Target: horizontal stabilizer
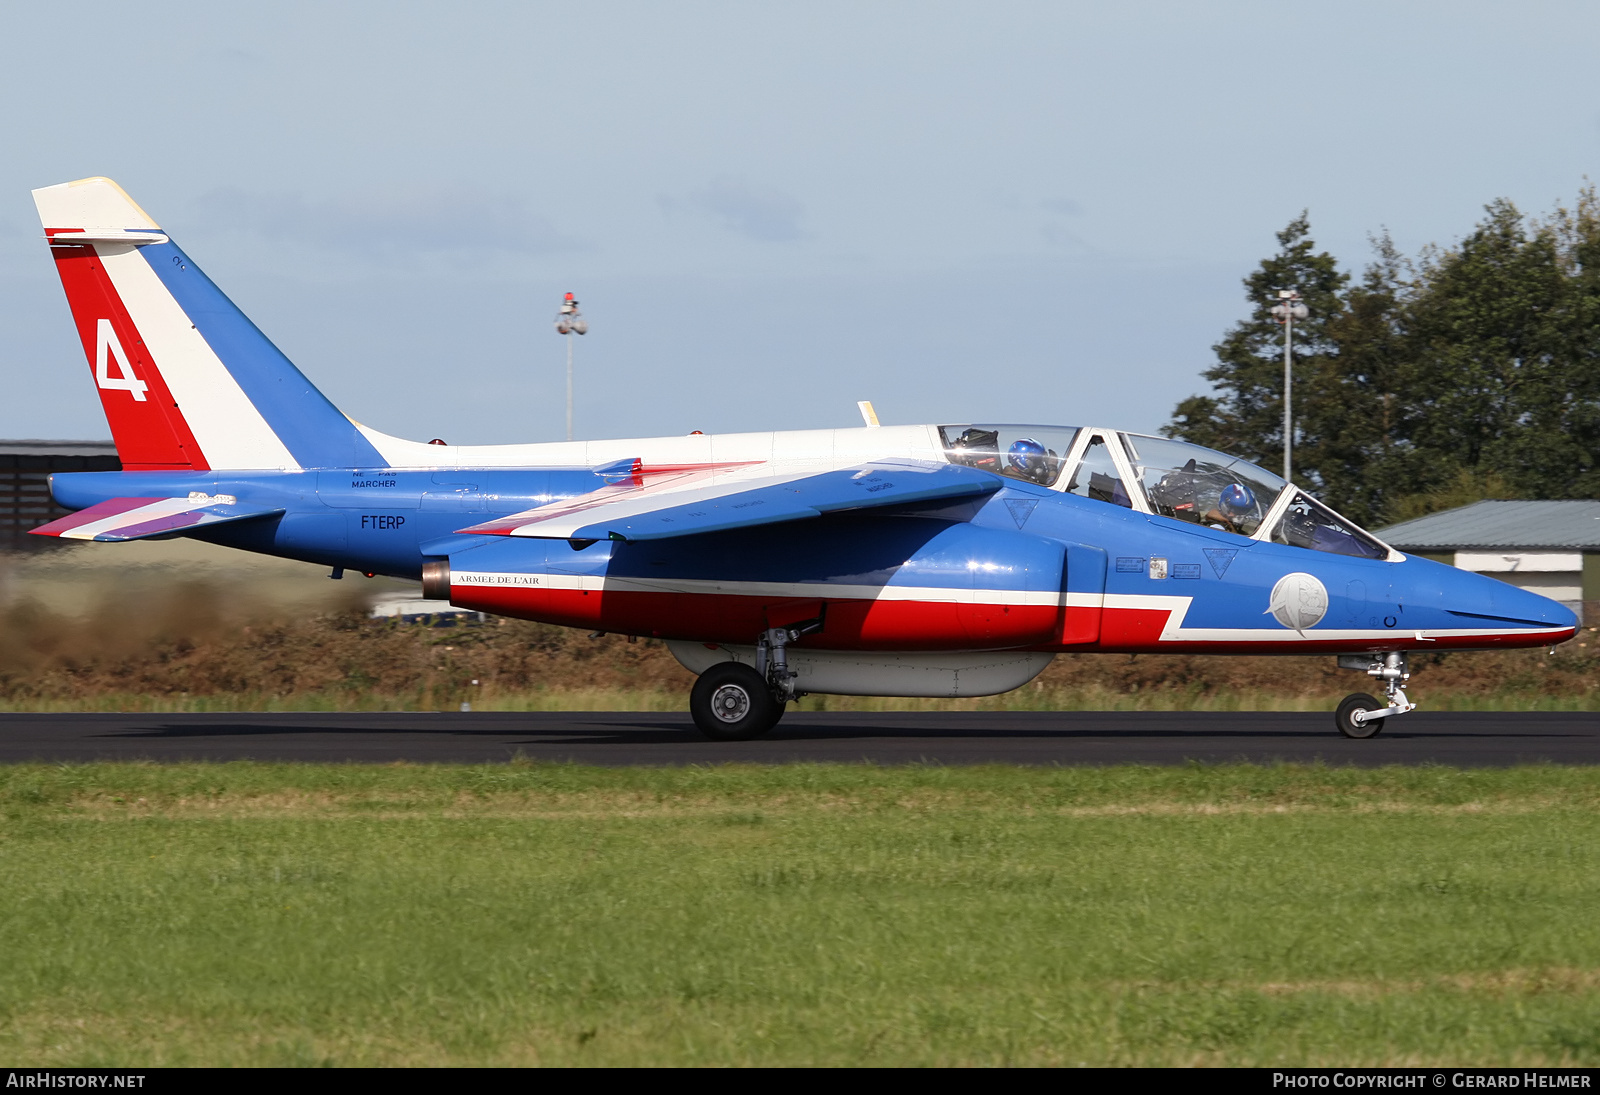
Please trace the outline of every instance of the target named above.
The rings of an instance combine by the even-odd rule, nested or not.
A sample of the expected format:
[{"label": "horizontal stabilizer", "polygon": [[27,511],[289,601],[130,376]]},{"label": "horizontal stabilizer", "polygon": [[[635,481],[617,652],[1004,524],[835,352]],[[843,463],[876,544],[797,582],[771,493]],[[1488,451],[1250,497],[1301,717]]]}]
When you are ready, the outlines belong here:
[{"label": "horizontal stabilizer", "polygon": [[211,525],[276,516],[286,512],[281,508],[265,509],[239,505],[233,495],[211,495],[195,492],[184,498],[113,498],[31,530],[31,534],[73,539],[114,542],[183,535]]},{"label": "horizontal stabilizer", "polygon": [[169,242],[169,236],[154,229],[102,228],[98,229],[69,229],[49,230],[45,238],[53,245],[74,246],[97,243],[122,244],[137,246]]},{"label": "horizontal stabilizer", "polygon": [[748,473],[697,475],[684,469],[655,480],[645,468],[638,487],[625,482],[542,507],[457,530],[462,533],[573,540],[649,540],[697,534],[817,517],[832,512],[988,495],[1000,489],[1003,480],[991,473],[956,465],[910,460],[884,460],[835,471],[758,476]]}]

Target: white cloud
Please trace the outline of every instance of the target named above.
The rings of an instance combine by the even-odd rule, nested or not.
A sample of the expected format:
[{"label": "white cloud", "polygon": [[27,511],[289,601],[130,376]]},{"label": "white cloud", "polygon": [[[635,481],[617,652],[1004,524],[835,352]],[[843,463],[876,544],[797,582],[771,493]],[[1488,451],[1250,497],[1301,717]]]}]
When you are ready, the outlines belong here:
[{"label": "white cloud", "polygon": [[1057,223],[1046,223],[1040,227],[1041,238],[1052,247],[1081,252],[1085,254],[1099,254],[1098,250],[1078,234]]},{"label": "white cloud", "polygon": [[1057,214],[1067,216],[1078,216],[1083,214],[1084,210],[1081,204],[1073,199],[1060,197],[1044,199],[1040,203],[1040,207]]},{"label": "white cloud", "polygon": [[692,192],[684,200],[662,195],[658,200],[664,212],[671,214],[682,208],[710,217],[729,231],[760,241],[785,242],[803,239],[810,235],[801,227],[806,210],[796,197],[774,188],[757,185],[733,176],[719,176],[703,187]]},{"label": "white cloud", "polygon": [[523,200],[515,196],[441,190],[351,195],[311,201],[298,194],[255,193],[227,186],[198,198],[198,210],[212,230],[246,230],[266,238],[310,243],[330,250],[386,253],[395,252],[509,251],[538,255],[583,249],[582,242],[560,231],[547,217],[528,211]]}]

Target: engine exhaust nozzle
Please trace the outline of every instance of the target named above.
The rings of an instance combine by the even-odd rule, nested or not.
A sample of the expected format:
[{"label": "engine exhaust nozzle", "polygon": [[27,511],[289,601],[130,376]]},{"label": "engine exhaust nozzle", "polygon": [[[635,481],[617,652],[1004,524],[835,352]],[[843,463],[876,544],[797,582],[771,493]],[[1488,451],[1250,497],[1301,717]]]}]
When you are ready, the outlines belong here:
[{"label": "engine exhaust nozzle", "polygon": [[425,599],[449,601],[450,597],[451,575],[450,566],[448,560],[435,560],[424,563],[422,569],[422,594]]}]

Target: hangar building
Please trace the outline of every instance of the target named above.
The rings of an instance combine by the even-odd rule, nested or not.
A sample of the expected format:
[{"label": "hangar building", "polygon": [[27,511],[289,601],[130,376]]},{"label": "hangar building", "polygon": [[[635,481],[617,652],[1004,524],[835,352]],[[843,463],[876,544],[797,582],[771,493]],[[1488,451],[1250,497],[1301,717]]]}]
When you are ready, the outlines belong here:
[{"label": "hangar building", "polygon": [[120,471],[122,466],[111,441],[25,440],[0,440],[0,552],[35,551],[62,545],[57,538],[28,536],[28,531],[70,512],[54,502],[49,493],[48,476],[55,471]]},{"label": "hangar building", "polygon": [[1492,576],[1562,602],[1591,626],[1600,620],[1600,500],[1555,500],[1551,501],[1485,501],[1407,521],[1376,531],[1387,543],[1400,550]]}]

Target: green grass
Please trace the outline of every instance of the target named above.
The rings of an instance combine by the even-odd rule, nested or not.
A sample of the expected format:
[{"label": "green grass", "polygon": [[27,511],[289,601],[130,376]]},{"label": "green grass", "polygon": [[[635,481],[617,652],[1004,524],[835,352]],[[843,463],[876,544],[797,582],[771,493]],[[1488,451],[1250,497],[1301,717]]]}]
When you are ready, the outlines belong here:
[{"label": "green grass", "polygon": [[17,1065],[306,1064],[1600,1064],[1600,768],[1354,770],[1285,766],[1054,769],[825,766],[603,769],[568,766],[283,766],[248,764],[21,766],[0,769],[0,1055]]}]

